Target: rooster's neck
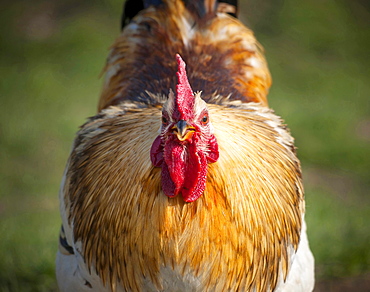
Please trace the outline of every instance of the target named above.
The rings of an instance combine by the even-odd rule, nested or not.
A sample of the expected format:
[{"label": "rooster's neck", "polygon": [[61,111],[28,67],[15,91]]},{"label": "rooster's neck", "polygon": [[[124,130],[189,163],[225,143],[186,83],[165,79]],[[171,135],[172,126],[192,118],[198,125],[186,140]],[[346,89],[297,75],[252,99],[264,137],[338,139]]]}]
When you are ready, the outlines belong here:
[{"label": "rooster's neck", "polygon": [[[141,285],[144,275],[151,278],[160,287],[160,270],[162,265],[172,266],[182,273],[198,279],[205,288],[220,285],[224,287],[254,287],[258,283],[264,287],[276,285],[278,278],[287,273],[291,256],[298,244],[304,206],[299,163],[293,151],[292,138],[280,124],[280,120],[265,108],[251,104],[248,109],[241,110],[224,107],[210,106],[220,150],[219,162],[210,165],[204,193],[197,201],[184,204],[182,197],[168,198],[163,194],[161,184],[161,170],[152,166],[149,156],[150,147],[157,134],[146,126],[160,121],[160,111],[156,108],[148,108],[144,111],[131,109],[130,115],[124,114],[126,110],[119,107],[110,109],[85,125],[79,134],[74,151],[71,155],[67,184],[71,204],[70,223],[74,225],[74,240],[82,242],[81,251],[88,266],[94,267],[101,278],[110,277],[117,279],[129,290]],[[282,261],[266,267],[265,262],[273,263],[277,254]],[[124,274],[126,270],[138,270],[129,277]],[[229,136],[230,131],[243,134]],[[224,271],[228,271],[227,276],[220,278]],[[80,184],[72,183],[78,178]],[[248,262],[239,262],[242,257]],[[123,261],[127,267],[121,269]],[[112,272],[110,266],[116,267]],[[130,154],[135,149],[135,155]],[[214,277],[208,277],[211,272]]]}]

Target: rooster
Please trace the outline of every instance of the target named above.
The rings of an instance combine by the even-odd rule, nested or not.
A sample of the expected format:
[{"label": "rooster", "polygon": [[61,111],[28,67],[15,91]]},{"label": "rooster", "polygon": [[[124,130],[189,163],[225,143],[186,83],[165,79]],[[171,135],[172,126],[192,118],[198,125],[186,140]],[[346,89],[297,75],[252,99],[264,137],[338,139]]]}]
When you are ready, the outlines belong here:
[{"label": "rooster", "polygon": [[305,207],[300,165],[290,133],[279,117],[267,106],[267,95],[271,80],[262,49],[251,32],[237,18],[237,1],[198,0],[130,0],[125,3],[122,32],[112,47],[105,68],[105,79],[99,105],[99,113],[87,121],[78,132],[66,168],[60,190],[60,206],[62,221],[56,271],[59,291],[312,291],[314,283],[314,259],[309,248],[304,217]]}]

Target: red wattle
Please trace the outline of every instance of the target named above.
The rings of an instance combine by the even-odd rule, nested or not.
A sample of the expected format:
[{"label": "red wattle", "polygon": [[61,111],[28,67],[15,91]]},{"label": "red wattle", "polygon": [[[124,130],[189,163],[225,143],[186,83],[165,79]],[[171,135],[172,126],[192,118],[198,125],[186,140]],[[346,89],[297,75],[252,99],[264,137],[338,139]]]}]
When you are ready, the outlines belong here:
[{"label": "red wattle", "polygon": [[152,163],[155,167],[159,167],[162,165],[163,161],[163,148],[161,136],[157,136],[157,137],[154,141],[151,147],[150,154],[151,161]]},{"label": "red wattle", "polygon": [[167,196],[173,196],[181,193],[185,202],[192,202],[199,198],[204,192],[207,173],[207,159],[206,154],[198,150],[197,147],[196,137],[187,143],[181,143],[175,138],[167,140],[164,146],[165,151],[164,156],[164,162],[162,168],[162,189]]},{"label": "red wattle", "polygon": [[175,186],[171,178],[168,167],[166,163],[163,163],[162,168],[161,175],[162,185],[162,189],[165,195],[170,197],[174,197],[176,195],[175,192]]},{"label": "red wattle", "polygon": [[182,194],[184,201],[188,202],[192,202],[198,199],[203,193],[205,189],[205,186],[207,174],[207,162],[205,154],[203,152],[197,151],[196,147],[193,143],[189,148],[188,172],[187,171],[184,185],[182,189]]},{"label": "red wattle", "polygon": [[209,140],[207,155],[206,155],[208,164],[209,163],[213,163],[217,161],[219,157],[219,153],[217,140],[215,136],[213,135],[212,134]]},{"label": "red wattle", "polygon": [[187,169],[186,160],[187,153],[186,148],[183,144],[178,143],[177,139],[170,141],[166,144],[166,149],[169,149],[165,153],[165,161],[169,169],[170,175],[175,187],[174,192],[176,196],[181,190],[183,186]]}]

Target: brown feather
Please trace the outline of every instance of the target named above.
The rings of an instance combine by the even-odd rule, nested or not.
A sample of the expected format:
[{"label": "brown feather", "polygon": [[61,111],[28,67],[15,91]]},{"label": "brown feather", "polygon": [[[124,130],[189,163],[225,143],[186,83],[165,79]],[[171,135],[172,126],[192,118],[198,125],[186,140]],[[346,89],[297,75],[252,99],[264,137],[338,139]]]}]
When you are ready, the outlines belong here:
[{"label": "brown feather", "polygon": [[[187,63],[188,77],[194,91],[203,91],[204,95],[209,96],[215,93],[226,97],[230,95],[230,100],[240,100],[244,102],[259,102],[267,106],[267,95],[271,82],[270,74],[264,57],[262,48],[256,40],[252,32],[243,25],[236,19],[225,14],[206,14],[210,17],[200,18],[186,9],[182,1],[168,1],[163,1],[165,5],[150,8],[138,14],[122,33],[113,45],[105,68],[106,78],[99,104],[99,110],[126,100],[140,101],[148,104],[154,102],[146,92],[153,92],[158,94],[167,95],[170,88],[175,89],[176,80],[175,76],[176,68],[175,54],[179,53]],[[205,2],[207,11],[214,6],[214,0]],[[213,86],[217,81],[218,87]]]},{"label": "brown feather", "polygon": [[[159,275],[160,266],[166,263],[181,268],[183,274],[190,272],[201,279],[202,287],[208,288],[217,287],[220,291],[229,290],[260,291],[275,287],[280,269],[284,270],[285,276],[289,260],[287,250],[289,245],[298,246],[304,205],[299,163],[293,151],[293,140],[275,115],[268,109],[254,104],[246,105],[224,102],[223,105],[210,105],[209,109],[220,149],[220,158],[218,162],[210,165],[205,194],[192,204],[185,204],[180,197],[168,198],[161,192],[160,169],[151,166],[149,155],[150,144],[156,136],[160,121],[160,107],[134,108],[129,104],[109,108],[85,124],[79,133],[69,162],[67,196],[71,209],[69,220],[74,227],[74,239],[82,242],[82,252],[88,266],[94,269],[103,280],[113,286],[119,283],[127,290],[140,290],[144,276],[150,278],[160,290],[162,284]],[[280,264],[276,259],[280,255]]]}]

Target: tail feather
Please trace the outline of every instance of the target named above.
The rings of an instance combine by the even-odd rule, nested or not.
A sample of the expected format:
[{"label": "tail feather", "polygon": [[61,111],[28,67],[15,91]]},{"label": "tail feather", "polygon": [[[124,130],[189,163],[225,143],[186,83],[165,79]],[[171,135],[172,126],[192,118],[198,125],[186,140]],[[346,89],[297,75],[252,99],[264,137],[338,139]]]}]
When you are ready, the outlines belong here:
[{"label": "tail feather", "polygon": [[[207,14],[214,14],[217,12],[221,12],[226,13],[236,18],[238,13],[238,0],[182,0],[184,3],[186,8],[199,16],[197,17],[203,18]],[[167,1],[157,0],[127,0],[124,5],[123,13],[121,23],[121,30],[142,10],[147,8],[152,5],[157,6]]]},{"label": "tail feather", "polygon": [[238,14],[238,0],[220,0],[218,6],[217,11],[220,12],[226,13],[236,18],[237,18]]},{"label": "tail feather", "polygon": [[123,29],[140,11],[144,9],[144,5],[143,1],[135,0],[127,0],[124,4],[123,13],[121,21],[121,29]]},{"label": "tail feather", "polygon": [[123,29],[140,11],[147,8],[152,5],[157,6],[163,3],[163,1],[161,0],[127,0],[124,5],[123,13],[121,23],[121,29]]},{"label": "tail feather", "polygon": [[183,0],[184,3],[186,7],[189,11],[195,12],[198,16],[202,18],[206,16],[208,14],[213,15],[217,12],[222,12],[227,13],[235,17],[237,17],[238,7],[238,0],[200,0],[202,1],[196,0]]},{"label": "tail feather", "polygon": [[187,9],[190,11],[196,12],[200,17],[204,17],[207,14],[213,14],[217,12],[222,12],[227,13],[235,17],[237,17],[238,5],[238,0],[200,0],[202,1],[196,0],[183,0]]}]

